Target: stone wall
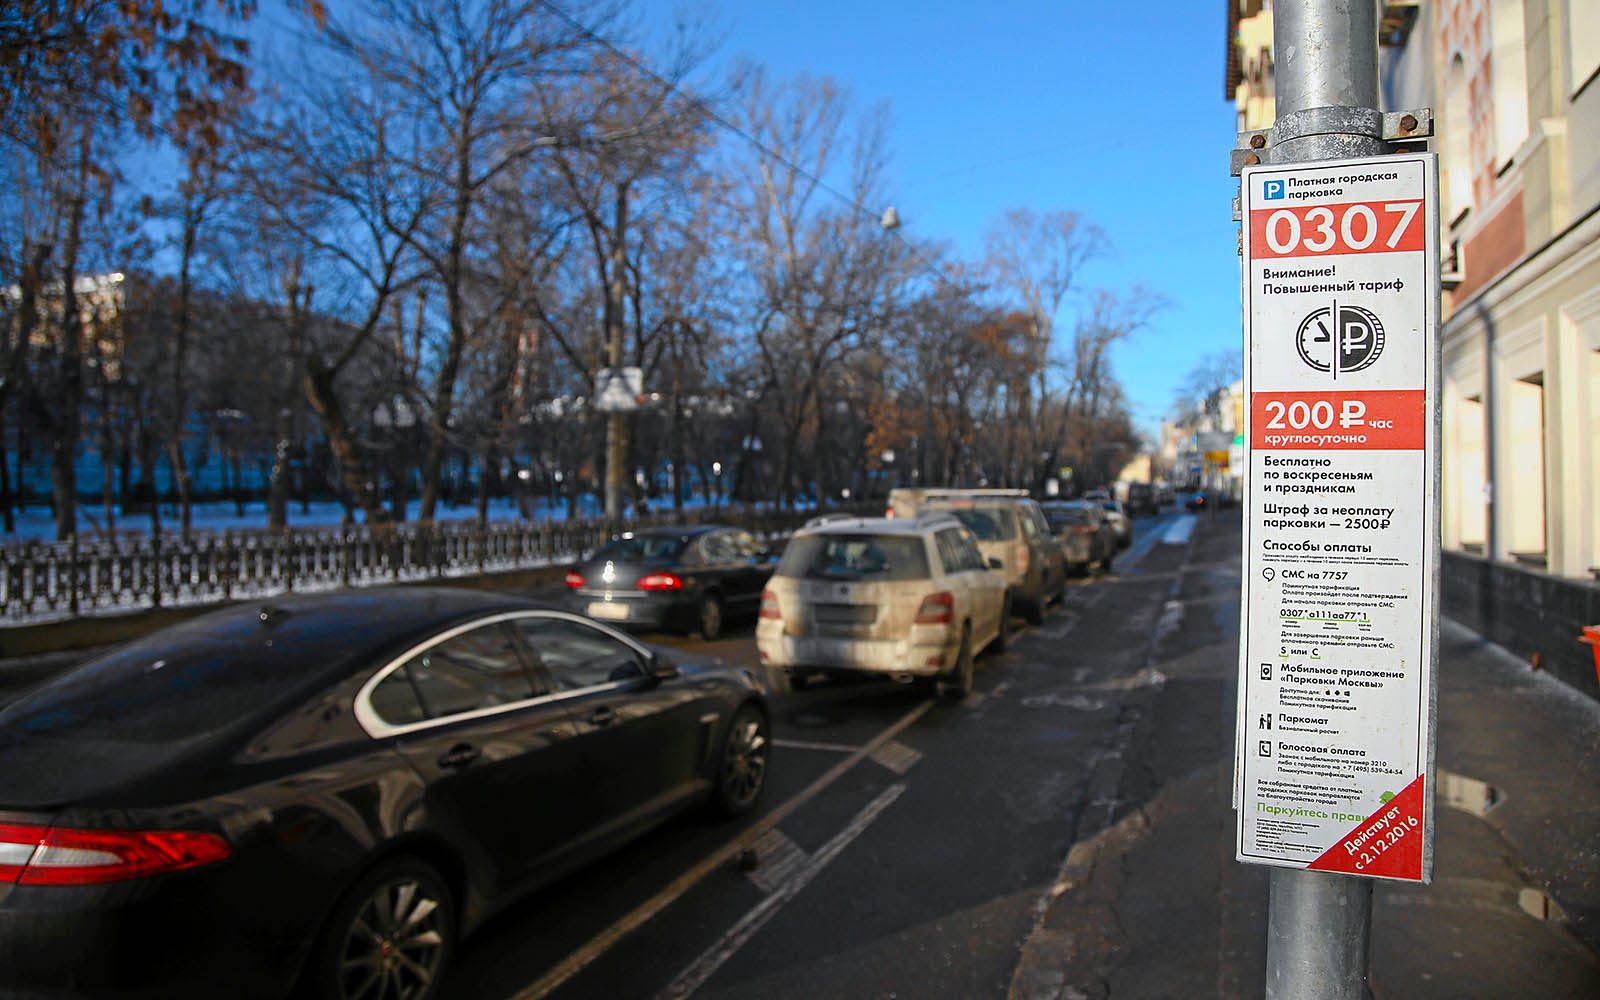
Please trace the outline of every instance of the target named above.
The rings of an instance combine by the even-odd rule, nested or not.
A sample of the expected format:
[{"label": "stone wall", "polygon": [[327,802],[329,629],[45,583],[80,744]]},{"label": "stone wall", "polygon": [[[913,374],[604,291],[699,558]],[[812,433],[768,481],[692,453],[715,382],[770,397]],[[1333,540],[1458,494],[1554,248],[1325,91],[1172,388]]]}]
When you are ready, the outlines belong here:
[{"label": "stone wall", "polygon": [[1583,625],[1600,625],[1600,584],[1551,576],[1540,572],[1455,552],[1445,552],[1441,561],[1441,612],[1530,662],[1537,653],[1542,669],[1590,697],[1600,700],[1593,648],[1578,641]]}]

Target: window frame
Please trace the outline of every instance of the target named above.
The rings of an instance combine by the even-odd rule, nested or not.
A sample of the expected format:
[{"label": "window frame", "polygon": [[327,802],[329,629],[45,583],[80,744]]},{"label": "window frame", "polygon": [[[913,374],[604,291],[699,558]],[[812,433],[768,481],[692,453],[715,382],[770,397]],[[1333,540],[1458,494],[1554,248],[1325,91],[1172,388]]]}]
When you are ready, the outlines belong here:
[{"label": "window frame", "polygon": [[[530,609],[495,613],[459,624],[420,641],[386,662],[369,676],[355,694],[353,711],[359,726],[375,741],[521,710],[535,704],[552,703],[585,696],[598,691],[630,687],[649,677],[649,664],[655,656],[649,647],[616,629],[577,614],[557,610]],[[591,628],[617,640],[637,652],[647,669],[640,678],[605,683],[566,691],[553,690],[526,699],[417,722],[397,725],[384,720],[371,705],[371,692],[391,674],[416,656],[441,643],[472,630],[498,624],[508,626],[513,621],[528,618],[550,618],[570,620]],[[524,669],[532,683],[543,668],[530,658],[527,641],[513,630],[511,634]]]}]

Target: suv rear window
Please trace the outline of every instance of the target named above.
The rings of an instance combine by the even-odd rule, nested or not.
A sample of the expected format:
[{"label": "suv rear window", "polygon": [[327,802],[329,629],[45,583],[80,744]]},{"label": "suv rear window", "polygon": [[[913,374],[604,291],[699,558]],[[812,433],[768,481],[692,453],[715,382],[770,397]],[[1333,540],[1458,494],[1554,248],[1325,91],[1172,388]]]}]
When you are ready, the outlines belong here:
[{"label": "suv rear window", "polygon": [[1089,511],[1081,508],[1057,508],[1048,510],[1044,513],[1053,530],[1066,526],[1086,525],[1094,523],[1092,515]]},{"label": "suv rear window", "polygon": [[841,580],[891,581],[928,578],[929,572],[923,540],[920,536],[860,534],[813,534],[796,536],[787,546],[775,575],[790,578]]},{"label": "suv rear window", "polygon": [[963,523],[981,541],[1011,540],[1017,536],[1017,528],[1013,510],[998,505],[981,507],[969,506],[949,506],[942,504],[928,506],[929,510],[947,511]]}]

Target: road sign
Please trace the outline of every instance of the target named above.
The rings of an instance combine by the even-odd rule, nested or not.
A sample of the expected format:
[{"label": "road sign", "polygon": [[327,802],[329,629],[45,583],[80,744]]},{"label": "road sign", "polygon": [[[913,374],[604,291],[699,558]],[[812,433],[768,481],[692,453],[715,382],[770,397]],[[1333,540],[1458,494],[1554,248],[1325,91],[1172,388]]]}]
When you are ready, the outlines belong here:
[{"label": "road sign", "polygon": [[1243,263],[1248,463],[1236,756],[1237,858],[1242,861],[1375,877],[1426,881],[1431,878],[1433,725],[1438,543],[1437,430],[1438,235],[1436,158],[1430,153],[1258,167],[1243,171]]},{"label": "road sign", "polygon": [[638,409],[643,401],[642,369],[638,367],[602,368],[597,372],[596,383],[595,408],[602,413],[632,412]]}]

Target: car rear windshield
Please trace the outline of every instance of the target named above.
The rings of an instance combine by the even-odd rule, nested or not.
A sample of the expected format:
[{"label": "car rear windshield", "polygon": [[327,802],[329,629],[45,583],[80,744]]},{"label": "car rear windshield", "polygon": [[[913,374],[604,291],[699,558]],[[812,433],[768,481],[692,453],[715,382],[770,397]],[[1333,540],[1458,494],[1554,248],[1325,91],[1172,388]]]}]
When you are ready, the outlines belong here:
[{"label": "car rear windshield", "polygon": [[981,541],[1011,540],[1017,536],[1017,527],[1012,510],[999,506],[982,507],[962,505],[941,505],[929,508],[952,514],[959,520]]},{"label": "car rear windshield", "polygon": [[1045,515],[1053,531],[1064,526],[1079,526],[1093,523],[1091,514],[1086,510],[1079,508],[1058,508],[1045,510]]},{"label": "car rear windshield", "polygon": [[138,743],[165,743],[203,735],[256,714],[298,680],[294,666],[300,658],[313,662],[329,653],[328,642],[307,642],[293,634],[273,636],[267,645],[277,644],[279,656],[263,656],[263,637],[244,633],[213,636],[210,643],[142,641],[111,653],[39,689],[0,714],[0,732]]},{"label": "car rear windshield", "polygon": [[929,572],[923,540],[920,536],[857,534],[815,534],[798,536],[789,543],[776,573],[783,577],[813,579],[889,581],[928,578]]},{"label": "car rear windshield", "polygon": [[638,535],[613,540],[595,553],[594,559],[618,562],[659,561],[675,559],[679,557],[688,543],[688,538],[680,535]]}]

